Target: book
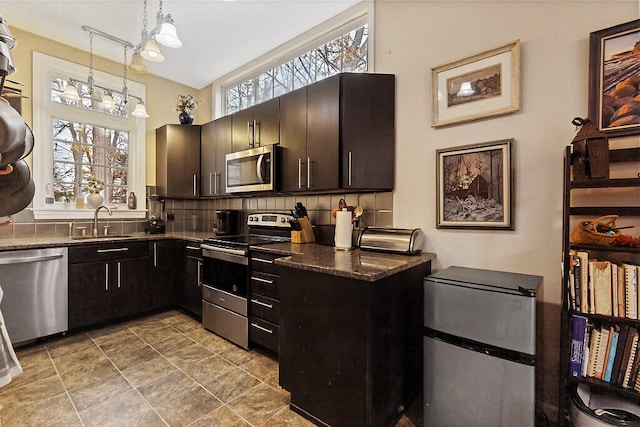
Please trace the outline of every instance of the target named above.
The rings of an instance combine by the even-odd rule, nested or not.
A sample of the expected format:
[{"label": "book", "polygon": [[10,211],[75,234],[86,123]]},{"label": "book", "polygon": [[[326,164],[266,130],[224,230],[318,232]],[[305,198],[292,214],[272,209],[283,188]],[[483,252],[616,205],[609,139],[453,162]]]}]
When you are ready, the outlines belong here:
[{"label": "book", "polygon": [[621,385],[625,388],[629,388],[633,369],[636,364],[635,361],[637,356],[638,340],[638,334],[637,330],[634,330],[634,333],[627,363],[626,365],[624,377]]},{"label": "book", "polygon": [[625,284],[625,291],[626,317],[633,319],[638,319],[637,300],[638,296],[637,289],[637,270],[635,265],[627,264],[623,264]]},{"label": "book", "polygon": [[588,313],[595,314],[595,303],[594,280],[594,264],[591,259],[587,264],[587,279],[588,299],[589,297],[588,304]]},{"label": "book", "polygon": [[584,352],[584,346],[587,327],[587,317],[571,315],[571,322],[572,331],[571,340],[570,367],[570,376],[580,378],[582,377],[582,367]]},{"label": "book", "polygon": [[625,309],[626,305],[625,304],[625,290],[624,271],[623,267],[619,265],[616,265],[617,273],[618,300],[619,305],[618,312],[620,317],[625,317]]},{"label": "book", "polygon": [[580,302],[580,311],[584,313],[589,313],[588,281],[588,262],[589,256],[587,252],[583,251],[576,251],[576,256],[578,257],[580,266],[579,272]]},{"label": "book", "polygon": [[580,287],[581,273],[581,268],[580,259],[574,251],[570,256],[570,267],[571,265],[570,274],[570,287],[572,294],[574,309],[581,312],[581,291]]},{"label": "book", "polygon": [[592,276],[591,281],[593,282],[594,298],[594,308],[595,314],[599,314],[609,316],[613,316],[612,299],[611,264],[609,261],[598,261],[594,260],[589,262],[590,264],[590,273]]},{"label": "book", "polygon": [[612,294],[612,311],[614,317],[620,317],[619,306],[619,292],[617,280],[617,267],[614,263],[610,263],[610,283]]},{"label": "book", "polygon": [[582,373],[582,377],[586,377],[588,373],[588,368],[591,363],[591,356],[590,349],[591,345],[592,335],[594,328],[591,323],[587,323],[587,328],[584,341],[583,352]]},{"label": "book", "polygon": [[628,335],[623,349],[623,353],[621,363],[617,380],[615,382],[616,384],[621,385],[624,383],[624,379],[626,372],[633,344],[634,338],[638,333],[636,329],[632,327],[629,327]]},{"label": "book", "polygon": [[624,324],[619,326],[619,333],[617,347],[615,354],[612,370],[610,378],[610,382],[614,383],[618,383],[618,378],[627,340],[629,333],[629,325]]},{"label": "book", "polygon": [[603,326],[600,330],[600,334],[599,345],[596,351],[595,359],[595,366],[594,373],[593,377],[599,379],[603,379],[607,357],[608,349],[609,349],[611,332],[609,328]]},{"label": "book", "polygon": [[591,332],[589,347],[589,357],[586,376],[591,377],[596,377],[596,372],[598,356],[599,350],[601,346],[601,332],[600,328],[594,327]]},{"label": "book", "polygon": [[611,380],[615,358],[617,350],[617,346],[619,341],[619,336],[620,326],[614,325],[610,330],[610,340],[609,349],[607,353],[607,359],[605,363],[605,369],[603,377],[603,380],[607,382],[611,382]]}]

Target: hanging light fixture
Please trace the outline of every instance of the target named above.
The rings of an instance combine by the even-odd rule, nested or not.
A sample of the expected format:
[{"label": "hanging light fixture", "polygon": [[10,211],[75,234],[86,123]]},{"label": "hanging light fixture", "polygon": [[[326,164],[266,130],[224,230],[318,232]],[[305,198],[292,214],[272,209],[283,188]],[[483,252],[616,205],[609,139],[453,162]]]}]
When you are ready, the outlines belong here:
[{"label": "hanging light fixture", "polygon": [[130,69],[139,74],[149,74],[149,69],[145,62],[140,53],[140,49],[136,48],[132,57],[131,62],[129,66]]},{"label": "hanging light fixture", "polygon": [[116,104],[110,92],[105,92],[100,103],[100,105],[103,109],[108,110],[112,110],[116,108]]},{"label": "hanging light fixture", "polygon": [[141,33],[140,54],[143,58],[151,62],[163,62],[165,58],[160,49],[157,43],[152,36],[148,34],[147,29],[147,0],[144,0],[143,19],[143,29]]},{"label": "hanging light fixture", "polygon": [[163,0],[160,0],[160,6],[156,17],[157,21],[157,26],[151,33],[152,37],[159,43],[170,48],[178,48],[182,46],[182,42],[178,37],[176,28],[171,14],[163,15],[162,10]]},{"label": "hanging light fixture", "polygon": [[136,117],[144,118],[148,118],[149,116],[147,112],[143,102],[142,99],[135,97],[138,101],[136,106],[134,110],[131,114]]},{"label": "hanging light fixture", "polygon": [[80,101],[81,99],[78,92],[77,87],[74,80],[70,78],[67,84],[64,89],[63,93],[60,95],[63,99],[74,102]]}]

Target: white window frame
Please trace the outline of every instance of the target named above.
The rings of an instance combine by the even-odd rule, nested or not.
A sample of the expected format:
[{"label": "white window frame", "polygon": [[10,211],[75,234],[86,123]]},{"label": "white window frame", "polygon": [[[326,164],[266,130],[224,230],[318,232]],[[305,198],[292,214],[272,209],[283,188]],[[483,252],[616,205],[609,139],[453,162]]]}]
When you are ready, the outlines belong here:
[{"label": "white window frame", "polygon": [[[55,77],[73,78],[82,81],[86,81],[89,73],[89,68],[75,63],[34,51],[33,56],[33,129],[35,140],[33,152],[33,177],[36,189],[33,201],[33,213],[35,219],[93,218],[94,209],[76,209],[75,204],[67,208],[58,204],[46,204],[46,197],[53,197],[53,142],[52,120],[55,118],[91,124],[104,127],[124,130],[129,132],[129,152],[128,191],[136,193],[139,197],[145,194],[146,176],[146,120],[131,115],[127,118],[109,114],[92,112],[74,106],[55,103],[51,101],[51,80]],[[122,88],[123,84],[122,77],[94,70],[95,85],[116,89]],[[144,218],[145,214],[144,203],[138,203],[137,210],[128,210],[125,202],[112,210],[114,218]],[[146,85],[128,80],[129,93],[146,100]]]},{"label": "white window frame", "polygon": [[215,119],[227,115],[227,89],[259,75],[294,58],[367,24],[368,38],[368,73],[375,73],[374,58],[374,42],[375,38],[374,23],[374,0],[369,1],[363,1],[286,43],[215,82],[212,92],[212,103]]}]

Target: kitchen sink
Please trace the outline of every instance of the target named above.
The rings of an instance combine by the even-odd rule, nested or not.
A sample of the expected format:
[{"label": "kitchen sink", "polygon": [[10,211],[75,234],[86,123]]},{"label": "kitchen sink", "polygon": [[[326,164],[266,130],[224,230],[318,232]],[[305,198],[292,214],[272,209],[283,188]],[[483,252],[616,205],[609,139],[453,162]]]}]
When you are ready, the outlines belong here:
[{"label": "kitchen sink", "polygon": [[93,235],[85,236],[75,236],[69,237],[73,240],[84,240],[82,241],[91,240],[107,240],[114,239],[112,240],[133,237],[132,235],[126,234],[108,234],[110,235],[106,235],[92,236]]}]

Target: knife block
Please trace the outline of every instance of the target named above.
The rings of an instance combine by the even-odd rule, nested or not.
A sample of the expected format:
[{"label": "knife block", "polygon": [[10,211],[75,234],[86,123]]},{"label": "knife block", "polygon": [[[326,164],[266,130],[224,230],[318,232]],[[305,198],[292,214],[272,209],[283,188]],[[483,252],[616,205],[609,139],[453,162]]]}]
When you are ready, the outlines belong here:
[{"label": "knife block", "polygon": [[298,219],[301,229],[300,231],[294,230],[291,231],[291,243],[310,243],[315,242],[315,235],[311,224],[308,217],[304,217]]}]

